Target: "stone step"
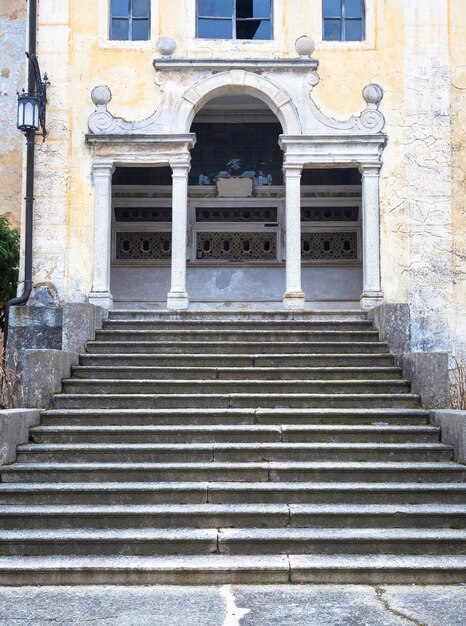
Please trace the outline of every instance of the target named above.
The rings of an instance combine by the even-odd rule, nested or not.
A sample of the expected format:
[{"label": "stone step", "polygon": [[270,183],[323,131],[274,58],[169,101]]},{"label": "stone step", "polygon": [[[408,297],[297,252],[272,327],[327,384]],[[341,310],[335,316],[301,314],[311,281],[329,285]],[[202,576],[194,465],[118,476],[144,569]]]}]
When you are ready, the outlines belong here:
[{"label": "stone step", "polygon": [[3,530],[81,528],[109,529],[126,528],[216,528],[228,527],[241,528],[286,528],[435,528],[466,529],[466,505],[453,504],[290,504],[173,504],[161,505],[65,505],[28,505],[24,506],[6,505],[0,511],[0,525]]},{"label": "stone step", "polygon": [[355,319],[351,320],[339,319],[318,320],[310,318],[298,321],[286,319],[238,319],[234,320],[228,319],[188,319],[184,320],[162,319],[153,320],[141,319],[116,319],[110,318],[103,324],[104,330],[194,330],[225,331],[250,330],[255,331],[264,329],[278,331],[298,330],[333,331],[362,331],[374,329],[373,323],[366,319]]},{"label": "stone step", "polygon": [[288,343],[313,342],[333,343],[344,342],[379,342],[379,333],[375,330],[304,330],[298,329],[288,330],[212,330],[204,328],[197,330],[186,329],[140,330],[112,330],[108,329],[96,331],[95,336],[96,341],[101,342],[107,341],[112,342],[118,341],[127,342],[163,342],[173,344],[183,344],[187,342],[223,342],[227,343],[236,342],[253,345],[257,343],[272,342],[284,342]]},{"label": "stone step", "polygon": [[178,367],[162,366],[150,366],[143,367],[123,365],[114,366],[73,366],[72,371],[72,377],[83,379],[155,380],[173,379],[186,380],[192,379],[203,380],[293,380],[372,380],[391,380],[401,378],[402,368],[392,367],[290,367],[283,368],[273,367],[220,367],[182,366]]},{"label": "stone step", "polygon": [[180,585],[256,584],[320,583],[399,584],[444,584],[463,583],[466,577],[466,556],[414,555],[407,556],[393,555],[350,554],[340,555],[213,555],[205,555],[136,557],[114,556],[100,557],[58,556],[0,557],[0,585],[12,586],[31,585],[88,585],[92,584],[133,585],[169,584]]},{"label": "stone step", "polygon": [[195,463],[67,463],[17,463],[1,467],[2,482],[8,483],[21,482],[56,483],[79,482],[190,482],[198,481],[259,482],[354,482],[441,483],[455,481],[463,482],[466,478],[465,466],[450,462],[446,463],[380,462],[302,462],[221,463],[217,462]]},{"label": "stone step", "polygon": [[241,367],[259,368],[264,367],[274,367],[279,368],[300,367],[362,367],[366,368],[379,367],[393,367],[393,357],[390,353],[358,354],[269,354],[265,355],[217,354],[208,353],[188,354],[102,354],[97,353],[93,354],[80,354],[80,362],[81,366],[105,366],[110,368],[121,367],[151,367],[158,366],[179,368],[204,367],[227,367],[231,369]]},{"label": "stone step", "polygon": [[[410,554],[425,555],[429,554],[450,555],[466,555],[466,529],[459,530],[446,528],[429,529],[425,528],[353,528],[349,527],[329,528],[289,528],[222,528],[218,530],[218,553],[223,554],[306,554],[396,554],[405,555]],[[69,554],[76,554],[70,541]],[[42,553],[47,554],[42,544]]]},{"label": "stone step", "polygon": [[421,409],[397,408],[347,409],[343,408],[337,409],[264,408],[218,409],[213,408],[149,409],[108,409],[99,408],[93,409],[72,408],[68,409],[51,409],[42,413],[41,420],[42,425],[60,426],[64,425],[81,426],[102,426],[122,425],[143,426],[166,425],[186,426],[207,425],[252,425],[256,424],[281,426],[298,425],[308,426],[327,425],[372,425],[376,426],[399,425],[427,425],[430,413]]},{"label": "stone step", "polygon": [[199,311],[200,310],[177,311],[140,309],[136,310],[126,309],[111,309],[108,316],[108,320],[130,321],[175,322],[179,321],[183,322],[198,321],[203,323],[223,321],[234,322],[252,321],[259,322],[274,322],[281,321],[297,323],[311,321],[367,321],[367,312],[359,309],[309,310],[296,312],[279,310],[271,311],[270,309],[256,310],[232,309],[228,311],[211,309]]},{"label": "stone step", "polygon": [[301,393],[312,394],[344,394],[361,393],[386,394],[409,393],[410,385],[408,381],[400,379],[390,380],[290,380],[227,380],[163,379],[135,380],[113,379],[94,379],[72,378],[62,380],[62,392],[72,394],[195,394],[242,394],[265,393],[269,390],[281,394],[297,394]]},{"label": "stone step", "polygon": [[364,442],[405,443],[409,442],[424,443],[438,442],[440,438],[440,430],[432,426],[370,425],[365,426],[345,425],[285,425],[281,426],[269,425],[188,425],[176,426],[156,425],[136,426],[129,423],[124,425],[98,426],[79,426],[73,425],[33,427],[30,431],[30,439],[35,443],[110,443],[114,444],[125,443],[230,443],[299,442],[329,442],[345,443]]},{"label": "stone step", "polygon": [[252,342],[238,341],[183,341],[177,342],[155,341],[126,341],[122,340],[109,341],[89,341],[86,348],[88,353],[129,354],[178,354],[182,355],[199,353],[220,354],[245,354],[251,356],[261,354],[321,354],[349,354],[353,353],[364,354],[374,354],[389,353],[387,343],[376,341],[354,342],[334,341],[330,342],[320,341],[291,341],[256,341]]},{"label": "stone step", "polygon": [[372,504],[405,503],[465,504],[466,500],[466,483],[456,482],[409,483],[385,482],[231,482],[138,482],[40,483],[0,483],[0,504],[19,505],[58,505],[81,504],[118,505],[161,504],[167,503],[178,504],[209,503],[213,504],[254,503],[282,504],[303,503],[335,503]]},{"label": "stone step", "polygon": [[139,393],[111,394],[93,393],[85,394],[81,393],[75,394],[68,393],[55,395],[53,403],[55,408],[91,408],[133,409],[195,408],[252,408],[259,407],[278,408],[420,408],[420,398],[417,394],[401,393],[388,394],[378,393],[340,394],[281,393],[227,393],[221,394],[195,393],[147,394]]},{"label": "stone step", "polygon": [[55,555],[78,556],[109,556],[113,555],[132,556],[172,555],[182,553],[186,555],[199,554],[335,554],[336,549],[341,554],[421,554],[466,555],[466,530],[439,529],[379,528],[262,528],[258,529],[244,528],[199,529],[195,528],[159,528],[101,529],[87,528],[85,529],[42,529],[0,530],[0,556],[50,556]]},{"label": "stone step", "polygon": [[452,447],[439,443],[274,443],[220,443],[146,444],[111,443],[105,444],[29,444],[18,446],[17,459],[19,463],[29,462],[36,463],[99,463],[148,463],[185,462],[186,464],[207,462],[242,463],[259,463],[263,461],[302,462],[331,461],[364,463],[374,461],[448,462],[452,457]]}]

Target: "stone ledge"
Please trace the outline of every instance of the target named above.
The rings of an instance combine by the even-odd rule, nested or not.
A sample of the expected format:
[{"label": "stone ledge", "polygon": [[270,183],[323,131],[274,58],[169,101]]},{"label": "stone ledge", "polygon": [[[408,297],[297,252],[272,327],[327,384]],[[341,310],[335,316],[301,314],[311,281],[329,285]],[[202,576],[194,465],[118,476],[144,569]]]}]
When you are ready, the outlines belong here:
[{"label": "stone ledge", "polygon": [[454,450],[454,459],[461,463],[466,463],[466,411],[454,410],[437,410],[432,413],[432,419],[433,423],[441,428],[441,439],[443,443],[453,446]]},{"label": "stone ledge", "polygon": [[8,464],[16,461],[16,447],[21,444],[28,442],[29,436],[29,427],[39,424],[40,418],[40,410],[32,409],[7,409],[5,410],[0,410],[0,465]]}]

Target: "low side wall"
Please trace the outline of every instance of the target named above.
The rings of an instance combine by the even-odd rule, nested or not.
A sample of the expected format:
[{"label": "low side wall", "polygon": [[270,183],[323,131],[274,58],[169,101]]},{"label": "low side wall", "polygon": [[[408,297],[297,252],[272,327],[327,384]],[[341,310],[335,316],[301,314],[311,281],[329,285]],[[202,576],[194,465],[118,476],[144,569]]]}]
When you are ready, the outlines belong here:
[{"label": "low side wall", "polygon": [[0,410],[0,465],[11,463],[16,460],[16,447],[21,444],[28,442],[30,427],[38,424],[40,420],[40,411],[28,409],[8,409],[6,410]]},{"label": "low side wall", "polygon": [[452,410],[445,410],[441,411],[434,411],[432,419],[433,423],[441,428],[441,439],[443,443],[453,446],[454,450],[454,457],[456,461],[466,464],[466,411]]}]

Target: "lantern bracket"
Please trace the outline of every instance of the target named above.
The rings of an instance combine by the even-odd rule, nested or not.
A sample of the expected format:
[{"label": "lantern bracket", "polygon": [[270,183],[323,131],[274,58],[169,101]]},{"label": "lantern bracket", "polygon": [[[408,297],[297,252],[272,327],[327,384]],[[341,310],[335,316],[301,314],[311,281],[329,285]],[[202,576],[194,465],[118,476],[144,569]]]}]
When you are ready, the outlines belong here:
[{"label": "lantern bracket", "polygon": [[44,74],[42,79],[38,60],[35,54],[26,52],[26,55],[32,67],[35,80],[35,88],[39,109],[39,120],[42,133],[43,141],[45,141],[45,137],[47,133],[46,128],[46,115],[47,93],[47,88],[50,84],[47,74]]}]

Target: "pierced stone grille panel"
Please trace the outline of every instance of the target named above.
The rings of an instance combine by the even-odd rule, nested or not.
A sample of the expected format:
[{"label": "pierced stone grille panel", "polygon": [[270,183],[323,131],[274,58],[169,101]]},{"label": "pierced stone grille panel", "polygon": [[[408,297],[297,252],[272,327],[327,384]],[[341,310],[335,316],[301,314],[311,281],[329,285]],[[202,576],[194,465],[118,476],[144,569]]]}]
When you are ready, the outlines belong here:
[{"label": "pierced stone grille panel", "polygon": [[196,221],[199,222],[265,222],[277,222],[277,207],[196,207]]},{"label": "pierced stone grille panel", "polygon": [[172,209],[168,207],[115,207],[115,218],[116,222],[172,222]]},{"label": "pierced stone grille panel", "polygon": [[230,260],[245,261],[249,260],[262,261],[276,261],[277,253],[277,235],[274,231],[269,233],[257,232],[198,232],[196,245],[197,251],[197,259],[210,260]]},{"label": "pierced stone grille panel", "polygon": [[116,232],[116,259],[119,260],[169,260],[171,257],[171,232]]},{"label": "pierced stone grille panel", "polygon": [[301,251],[303,260],[323,260],[328,259],[335,260],[358,259],[357,232],[314,232],[312,233],[302,233],[301,238]]},{"label": "pierced stone grille panel", "polygon": [[328,221],[341,222],[357,222],[359,217],[359,207],[355,206],[356,207],[305,207],[301,208],[301,220],[304,222],[323,222]]}]

